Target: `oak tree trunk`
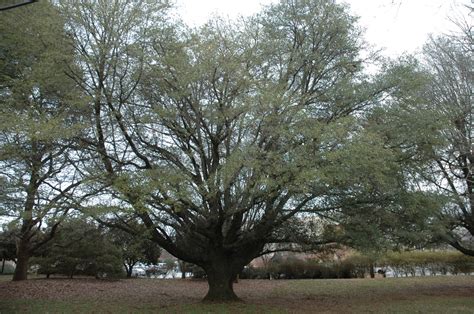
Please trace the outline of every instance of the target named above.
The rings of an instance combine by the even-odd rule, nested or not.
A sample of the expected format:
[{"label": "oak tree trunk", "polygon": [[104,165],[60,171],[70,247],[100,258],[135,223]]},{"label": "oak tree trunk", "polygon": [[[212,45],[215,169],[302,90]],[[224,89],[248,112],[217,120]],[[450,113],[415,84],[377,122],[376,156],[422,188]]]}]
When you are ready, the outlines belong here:
[{"label": "oak tree trunk", "polygon": [[29,254],[26,252],[18,252],[16,267],[13,276],[13,281],[18,281],[27,280],[27,275],[29,258],[30,258]]},{"label": "oak tree trunk", "polygon": [[203,301],[206,302],[230,302],[241,301],[234,292],[233,287],[234,281],[247,263],[247,259],[238,259],[234,256],[228,256],[227,254],[223,254],[219,253],[211,254],[212,258],[209,264],[200,266],[206,271],[209,289]]},{"label": "oak tree trunk", "polygon": [[209,288],[208,292],[204,299],[205,302],[226,302],[239,301],[239,299],[233,290],[233,284],[237,274],[224,265],[216,265],[206,270]]}]

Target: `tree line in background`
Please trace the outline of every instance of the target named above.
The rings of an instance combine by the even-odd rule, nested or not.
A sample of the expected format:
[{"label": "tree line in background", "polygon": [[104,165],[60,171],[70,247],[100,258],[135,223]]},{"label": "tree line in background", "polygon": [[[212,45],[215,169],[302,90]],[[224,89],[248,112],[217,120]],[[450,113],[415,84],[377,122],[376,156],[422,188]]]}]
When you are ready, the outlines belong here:
[{"label": "tree line in background", "polygon": [[[132,270],[138,263],[148,265],[157,264],[161,253],[161,249],[146,237],[146,233],[138,235],[132,235],[121,230],[105,228],[82,217],[69,218],[62,222],[55,236],[43,246],[34,252],[30,260],[30,266],[34,266],[36,274],[45,274],[48,278],[52,275],[64,275],[72,278],[77,275],[87,275],[99,278],[105,277],[120,278],[124,276],[128,278],[132,277]],[[0,236],[0,257],[4,261],[17,261],[15,241],[15,235],[19,230],[4,230]],[[0,273],[4,273],[4,266]]]},{"label": "tree line in background", "polygon": [[380,276],[386,277],[387,275],[394,277],[450,275],[471,275],[474,271],[474,257],[468,256],[456,251],[408,251],[404,252],[387,252],[377,256],[357,253],[353,253],[346,257],[339,260],[331,258],[315,258],[299,259],[291,256],[286,258],[280,257],[271,259],[262,267],[245,267],[239,278],[258,279],[325,279],[348,278],[362,278]]},{"label": "tree line in background", "polygon": [[[209,290],[205,300],[236,300],[232,282],[252,259],[270,252],[289,250],[319,250],[342,244],[368,252],[446,242],[466,255],[473,255],[474,205],[473,182],[474,166],[472,86],[473,80],[473,37],[470,22],[458,21],[459,33],[430,38],[422,56],[387,60],[365,50],[360,28],[346,6],[330,0],[282,0],[263,9],[259,14],[231,23],[217,18],[193,30],[172,16],[169,2],[138,0],[43,1],[0,14],[0,210],[15,238],[17,264],[13,280],[25,280],[30,259],[46,249],[60,251],[63,244],[53,245],[74,231],[60,226],[78,211],[125,237],[136,237],[129,247],[153,243],[182,260],[200,266],[207,275]],[[367,66],[376,64],[378,71],[367,71]]]}]

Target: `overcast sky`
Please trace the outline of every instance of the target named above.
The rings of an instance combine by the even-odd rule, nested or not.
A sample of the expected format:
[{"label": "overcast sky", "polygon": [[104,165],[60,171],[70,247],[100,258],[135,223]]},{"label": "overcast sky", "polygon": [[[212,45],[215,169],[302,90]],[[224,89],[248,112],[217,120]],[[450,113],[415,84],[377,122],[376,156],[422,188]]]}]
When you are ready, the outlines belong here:
[{"label": "overcast sky", "polygon": [[[399,55],[405,51],[416,52],[423,44],[430,33],[437,34],[449,32],[453,24],[447,19],[467,11],[462,4],[471,4],[474,0],[346,0],[355,15],[360,16],[360,25],[366,28],[366,40],[377,48],[384,48],[385,54],[393,56]],[[277,0],[176,0],[179,13],[187,24],[196,26],[206,22],[212,14],[216,14],[231,18],[241,15],[249,15],[259,11],[262,5],[268,4]]]}]

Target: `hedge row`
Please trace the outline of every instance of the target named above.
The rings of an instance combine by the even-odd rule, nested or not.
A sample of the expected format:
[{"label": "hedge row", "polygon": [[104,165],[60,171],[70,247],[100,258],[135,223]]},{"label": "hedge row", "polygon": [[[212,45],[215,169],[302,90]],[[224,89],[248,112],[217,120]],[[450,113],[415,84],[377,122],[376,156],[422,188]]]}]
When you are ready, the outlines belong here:
[{"label": "hedge row", "polygon": [[268,263],[267,267],[262,268],[246,267],[240,277],[244,279],[321,279],[344,278],[363,278],[369,276],[377,268],[381,274],[388,270],[393,271],[393,276],[404,276],[448,274],[469,274],[474,272],[474,257],[470,257],[456,252],[403,252],[401,253],[390,253],[378,258],[361,255],[354,255],[340,262],[323,262],[315,260],[307,260],[289,259],[281,261]]},{"label": "hedge row", "polygon": [[419,251],[415,251],[413,252],[392,252],[381,258],[377,261],[377,265],[384,268],[390,267],[393,271],[395,276],[414,276],[419,275],[423,276],[428,274],[433,275],[442,275],[451,274],[455,275],[460,274],[469,274],[474,272],[474,257],[467,256],[457,252],[441,252]]},{"label": "hedge row", "polygon": [[285,261],[270,263],[267,268],[262,268],[246,267],[239,278],[246,279],[312,279],[335,278],[352,278],[356,275],[357,271],[354,266],[350,262],[332,263],[322,263],[312,260],[298,260],[290,259]]}]

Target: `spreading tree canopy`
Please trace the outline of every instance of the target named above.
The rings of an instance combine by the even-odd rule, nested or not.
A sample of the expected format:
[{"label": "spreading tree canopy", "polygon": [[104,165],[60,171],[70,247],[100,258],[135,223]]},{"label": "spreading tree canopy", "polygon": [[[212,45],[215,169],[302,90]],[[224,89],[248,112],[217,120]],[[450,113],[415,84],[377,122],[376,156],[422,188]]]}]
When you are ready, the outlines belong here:
[{"label": "spreading tree canopy", "polygon": [[[168,15],[169,2],[140,0],[86,1],[59,0],[22,8],[6,14],[0,25],[0,113],[0,207],[2,214],[16,218],[18,267],[15,279],[25,279],[29,257],[50,240],[71,208],[83,209],[101,223],[119,228],[115,237],[123,244],[121,231],[141,237],[123,249],[131,249],[131,264],[142,252],[143,235],[181,260],[203,267],[210,285],[206,300],[234,300],[233,279],[254,258],[273,250],[317,248],[338,241],[360,248],[380,248],[405,243],[417,243],[435,228],[433,214],[449,196],[452,211],[441,212],[452,223],[448,238],[455,247],[471,252],[457,236],[460,226],[472,232],[472,87],[472,58],[464,56],[471,45],[457,39],[436,39],[425,49],[434,77],[409,58],[386,64],[375,76],[363,70],[368,61],[356,18],[350,15],[347,7],[330,0],[284,0],[269,6],[257,15],[231,23],[216,18],[201,27],[189,29]],[[447,193],[435,198],[435,187]]]},{"label": "spreading tree canopy", "polygon": [[88,2],[60,1],[80,69],[68,72],[89,98],[90,120],[94,128],[80,140],[97,156],[87,170],[104,174],[96,184],[108,188],[109,198],[99,197],[82,205],[94,208],[96,216],[105,221],[113,210],[114,221],[119,217],[140,219],[149,231],[153,241],[180,259],[199,265],[206,271],[209,284],[206,300],[232,300],[237,298],[231,285],[238,273],[254,258],[266,252],[267,243],[317,245],[335,240],[322,237],[322,232],[297,232],[299,224],[314,216],[325,221],[342,221],[353,208],[360,211],[385,210],[382,205],[397,202],[397,192],[405,188],[405,177],[400,168],[399,151],[391,149],[375,129],[367,128],[370,112],[384,102],[400,81],[367,77],[362,70],[366,61],[359,56],[363,45],[359,28],[346,7],[329,0],[282,1],[268,7],[258,15],[235,23],[213,20],[198,29],[188,29],[159,15],[168,7],[166,3],[159,2],[117,0]]}]

